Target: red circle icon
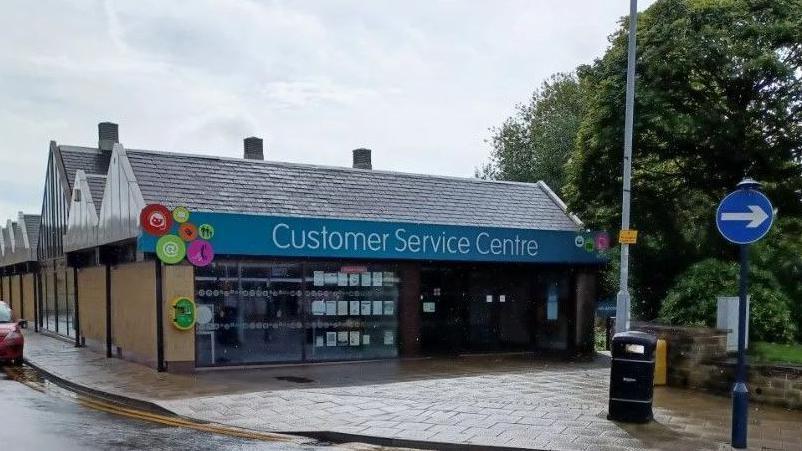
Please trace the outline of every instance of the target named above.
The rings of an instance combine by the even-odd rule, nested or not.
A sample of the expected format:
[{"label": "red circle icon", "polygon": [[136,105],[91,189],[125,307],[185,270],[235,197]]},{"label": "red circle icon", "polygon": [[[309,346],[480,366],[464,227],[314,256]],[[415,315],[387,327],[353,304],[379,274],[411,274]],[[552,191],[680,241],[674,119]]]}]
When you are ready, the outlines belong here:
[{"label": "red circle icon", "polygon": [[185,222],[179,225],[178,233],[182,240],[187,241],[187,242],[195,240],[197,238],[198,232],[197,227],[193,224]]},{"label": "red circle icon", "polygon": [[169,209],[162,205],[158,204],[149,204],[140,212],[140,225],[144,231],[152,235],[158,236],[162,236],[170,232],[173,222],[172,214]]}]

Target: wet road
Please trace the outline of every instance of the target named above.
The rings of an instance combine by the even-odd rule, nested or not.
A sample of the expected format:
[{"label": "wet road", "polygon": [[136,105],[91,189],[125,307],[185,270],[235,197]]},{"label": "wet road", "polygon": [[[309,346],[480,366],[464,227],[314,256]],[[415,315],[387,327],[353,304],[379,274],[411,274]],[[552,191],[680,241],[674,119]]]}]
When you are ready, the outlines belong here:
[{"label": "wet road", "polygon": [[[76,401],[72,394],[50,384],[29,381],[27,385],[10,378],[4,369],[0,368],[0,449],[29,450],[82,450],[134,449],[219,450],[286,450],[334,449],[333,448],[283,442],[274,443],[217,435],[195,430],[168,426],[129,418],[88,408]],[[33,370],[26,370],[25,374],[31,374]]]}]

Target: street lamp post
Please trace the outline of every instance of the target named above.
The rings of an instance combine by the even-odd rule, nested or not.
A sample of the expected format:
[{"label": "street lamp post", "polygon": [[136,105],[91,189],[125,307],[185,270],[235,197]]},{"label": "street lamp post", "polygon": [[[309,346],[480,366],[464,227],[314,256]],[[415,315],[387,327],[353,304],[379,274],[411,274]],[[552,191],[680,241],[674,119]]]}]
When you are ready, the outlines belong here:
[{"label": "street lamp post", "polygon": [[[624,168],[622,198],[622,230],[628,230],[630,226],[630,205],[632,148],[634,105],[635,66],[637,19],[637,0],[630,0],[627,71],[625,117],[624,156],[623,164]],[[630,295],[628,286],[629,264],[629,244],[622,242],[620,260],[620,288],[617,295],[616,312],[616,332],[628,331],[630,327]]]}]

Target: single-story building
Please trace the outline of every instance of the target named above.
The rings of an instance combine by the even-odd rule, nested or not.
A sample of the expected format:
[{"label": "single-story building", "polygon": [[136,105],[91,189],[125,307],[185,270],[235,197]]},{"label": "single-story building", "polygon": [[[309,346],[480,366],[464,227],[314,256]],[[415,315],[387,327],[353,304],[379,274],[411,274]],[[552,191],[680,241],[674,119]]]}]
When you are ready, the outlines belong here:
[{"label": "single-story building", "polygon": [[520,183],[373,170],[370,149],[353,150],[353,168],[265,161],[261,138],[245,138],[242,159],[125,148],[119,141],[117,124],[100,123],[98,147],[65,146],[51,141],[41,216],[23,215],[7,224],[0,235],[0,297],[8,300],[38,331],[69,337],[79,345],[169,371],[189,371],[204,367],[395,358],[443,354],[531,351],[573,356],[592,352],[596,276],[610,243],[606,234],[589,232],[545,183]]}]

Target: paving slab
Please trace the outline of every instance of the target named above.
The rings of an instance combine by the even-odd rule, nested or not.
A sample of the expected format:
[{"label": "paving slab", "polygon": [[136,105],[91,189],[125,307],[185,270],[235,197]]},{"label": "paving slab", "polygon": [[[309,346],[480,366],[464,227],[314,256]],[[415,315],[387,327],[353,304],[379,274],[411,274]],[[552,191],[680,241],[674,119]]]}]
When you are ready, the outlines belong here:
[{"label": "paving slab", "polygon": [[[531,356],[488,356],[289,366],[252,369],[201,371],[191,374],[159,373],[145,366],[104,356],[45,335],[27,332],[25,355],[30,363],[57,378],[100,392],[148,403],[187,417],[261,431],[293,433],[325,432],[380,437],[386,439],[438,442],[483,447],[588,450],[610,449],[657,450],[716,450],[729,449],[730,401],[726,398],[689,390],[661,387],[655,389],[655,421],[645,425],[615,423],[606,419],[609,370],[609,358],[601,356],[590,362],[558,362],[539,360]],[[750,448],[802,450],[802,413],[753,403],[750,412]],[[288,376],[306,378],[308,383],[291,382],[281,378]]]}]

